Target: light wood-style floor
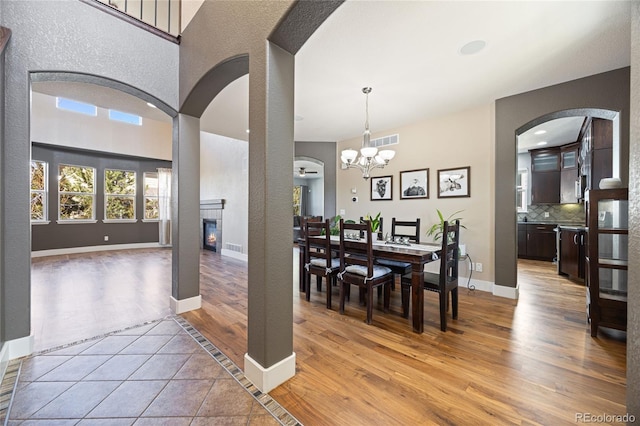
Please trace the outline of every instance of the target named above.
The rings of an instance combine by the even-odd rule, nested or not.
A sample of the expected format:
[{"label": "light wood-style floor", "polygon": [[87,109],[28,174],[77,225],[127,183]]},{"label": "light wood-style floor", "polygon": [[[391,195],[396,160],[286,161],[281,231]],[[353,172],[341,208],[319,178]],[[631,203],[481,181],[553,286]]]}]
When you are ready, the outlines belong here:
[{"label": "light wood-style floor", "polygon": [[[365,325],[365,309],[352,299],[342,316],[337,311],[337,289],[334,310],[325,309],[325,293],[313,290],[310,303],[298,292],[297,270],[293,270],[294,347],[297,357],[297,375],[270,393],[272,397],[305,425],[539,424],[546,425],[575,424],[577,413],[606,414],[625,414],[625,333],[601,332],[596,340],[589,335],[585,311],[585,288],[557,275],[554,264],[526,260],[519,263],[520,300],[515,301],[461,288],[459,320],[449,322],[449,332],[440,332],[435,294],[425,294],[425,334],[413,334],[409,319],[400,318],[399,290],[392,293],[392,310],[387,314],[375,308],[372,325]],[[32,322],[36,335],[36,345],[42,348],[87,338],[146,320],[160,318],[167,312],[170,293],[170,250],[144,250],[70,256],[67,264],[65,258],[34,260]],[[209,251],[200,253],[202,309],[182,315],[241,368],[247,345],[247,264]],[[109,282],[130,283],[131,291],[112,293]],[[97,285],[87,286],[95,274]],[[297,250],[291,253],[297,266]]]},{"label": "light wood-style floor", "polygon": [[[521,261],[519,267],[520,297],[518,301],[497,297],[485,292],[461,289],[458,321],[450,321],[447,333],[440,332],[435,294],[425,294],[425,334],[412,333],[409,320],[400,317],[399,290],[392,294],[392,311],[388,314],[374,309],[373,325],[365,325],[365,310],[354,299],[346,306],[346,315],[325,308],[325,294],[314,289],[310,303],[298,291],[297,270],[293,282],[294,326],[294,350],[297,356],[297,375],[269,394],[305,425],[520,424],[574,424],[581,413],[599,414],[625,414],[626,346],[624,333],[601,331],[597,340],[589,336],[585,312],[585,288],[556,274],[555,265],[547,262]],[[201,279],[202,309],[184,314],[185,318],[241,367],[247,344],[247,307],[246,264],[206,252],[201,258]],[[294,266],[297,255],[294,248]]]}]

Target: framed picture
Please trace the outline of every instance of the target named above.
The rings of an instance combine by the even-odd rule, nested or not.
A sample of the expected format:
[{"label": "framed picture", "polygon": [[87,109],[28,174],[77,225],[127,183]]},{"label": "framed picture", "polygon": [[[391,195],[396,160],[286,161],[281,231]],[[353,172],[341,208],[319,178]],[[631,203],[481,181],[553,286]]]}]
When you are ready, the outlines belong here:
[{"label": "framed picture", "polygon": [[400,191],[401,189],[400,198],[403,199],[414,199],[429,198],[428,182],[429,172],[429,168],[423,169],[404,171],[400,172]]},{"label": "framed picture", "polygon": [[447,169],[438,170],[438,182],[439,186],[438,193],[438,198],[470,197],[470,167],[461,167],[463,168]]},{"label": "framed picture", "polygon": [[392,176],[383,176],[379,177],[370,177],[371,185],[371,201],[388,200],[392,200]]}]

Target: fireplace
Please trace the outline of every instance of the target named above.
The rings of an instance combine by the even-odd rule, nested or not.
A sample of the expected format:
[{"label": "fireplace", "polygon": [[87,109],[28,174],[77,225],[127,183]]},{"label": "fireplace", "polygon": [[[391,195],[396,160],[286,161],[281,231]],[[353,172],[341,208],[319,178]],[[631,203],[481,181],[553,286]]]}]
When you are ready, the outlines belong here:
[{"label": "fireplace", "polygon": [[217,242],[220,236],[218,230],[217,219],[203,219],[203,249],[214,251],[217,251]]}]

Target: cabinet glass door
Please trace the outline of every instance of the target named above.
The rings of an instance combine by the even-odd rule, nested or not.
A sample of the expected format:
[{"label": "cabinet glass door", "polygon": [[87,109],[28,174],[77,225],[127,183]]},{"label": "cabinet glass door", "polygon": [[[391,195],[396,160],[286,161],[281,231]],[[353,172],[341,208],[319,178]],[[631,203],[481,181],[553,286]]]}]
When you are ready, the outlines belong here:
[{"label": "cabinet glass door", "polygon": [[558,158],[557,154],[551,153],[541,153],[533,156],[532,161],[533,170],[537,172],[548,171],[554,171],[558,170]]},{"label": "cabinet glass door", "polygon": [[578,164],[577,163],[577,153],[576,149],[571,151],[567,151],[562,153],[562,169],[576,168]]}]

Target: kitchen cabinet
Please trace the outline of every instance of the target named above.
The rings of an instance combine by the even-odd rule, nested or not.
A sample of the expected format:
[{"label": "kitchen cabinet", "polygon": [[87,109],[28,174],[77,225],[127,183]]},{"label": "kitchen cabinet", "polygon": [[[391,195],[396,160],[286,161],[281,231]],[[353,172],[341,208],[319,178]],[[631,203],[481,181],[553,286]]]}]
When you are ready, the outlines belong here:
[{"label": "kitchen cabinet", "polygon": [[552,261],[556,258],[556,241],[555,224],[526,223],[518,223],[518,257],[521,258],[541,260]]},{"label": "kitchen cabinet", "polygon": [[576,143],[562,146],[560,151],[561,157],[560,197],[560,203],[564,204],[569,203],[578,203],[578,192],[577,188],[579,179],[579,171],[580,171],[578,162],[579,158],[579,144]]},{"label": "kitchen cabinet", "polygon": [[584,260],[585,256],[584,247],[585,234],[584,229],[579,228],[559,226],[559,238],[558,261],[558,273],[562,275],[568,275],[571,279],[583,280],[585,275]]},{"label": "kitchen cabinet", "polygon": [[540,204],[549,203],[558,204],[560,201],[560,180],[561,182],[560,155],[561,151],[557,148],[547,149],[531,150],[531,204]]},{"label": "kitchen cabinet", "polygon": [[580,163],[581,171],[581,175],[585,177],[585,189],[598,189],[600,180],[609,177],[613,177],[613,121],[605,119],[592,118],[587,127],[582,138],[580,153],[581,159]]},{"label": "kitchen cabinet", "polygon": [[588,317],[591,323],[591,336],[596,338],[599,326],[622,330],[626,330],[627,316],[627,279],[628,257],[628,188],[623,188],[602,190],[590,190],[585,198],[587,202],[587,255],[585,260],[587,269],[586,280],[587,290]]}]

